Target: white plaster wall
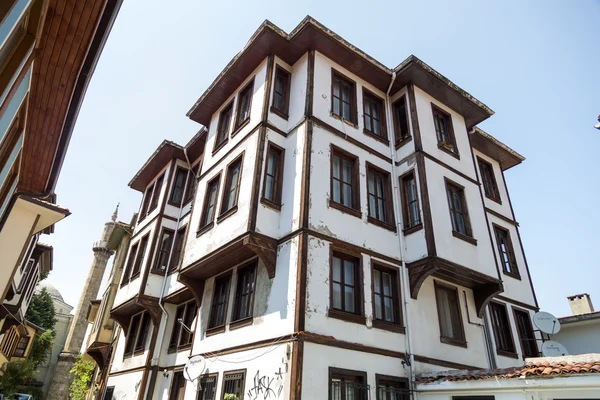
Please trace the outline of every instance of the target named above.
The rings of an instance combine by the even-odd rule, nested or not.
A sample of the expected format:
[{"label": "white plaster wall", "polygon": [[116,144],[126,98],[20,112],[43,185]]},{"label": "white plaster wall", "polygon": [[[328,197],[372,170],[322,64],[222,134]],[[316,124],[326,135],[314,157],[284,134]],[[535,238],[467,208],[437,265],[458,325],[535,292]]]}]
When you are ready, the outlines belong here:
[{"label": "white plaster wall", "polygon": [[[415,86],[415,97],[423,150],[427,153],[433,156],[470,177],[476,180],[475,171],[473,165],[471,149],[464,119],[461,115],[436,100],[428,94],[419,88]],[[434,123],[431,104],[432,103],[451,115],[455,138],[458,151],[460,156],[460,160],[445,152],[439,149],[437,139]]]},{"label": "white plaster wall", "polygon": [[[290,101],[287,120],[270,110],[273,100],[274,82],[271,88],[268,119],[271,124],[284,131],[287,132],[299,123],[304,117],[306,93],[308,60],[308,53],[306,53],[292,66],[290,66],[278,57],[275,57],[275,64],[287,71],[291,73],[290,94]],[[274,80],[274,72],[272,78]]]},{"label": "white plaster wall", "polygon": [[[316,231],[395,258],[400,257],[396,233],[376,225],[367,222],[368,211],[367,192],[366,161],[380,168],[391,172],[391,164],[386,162],[351,144],[347,141],[315,125],[313,131],[310,186],[310,203],[309,226]],[[361,219],[329,207],[330,192],[331,144],[342,148],[358,157],[360,163],[359,180]]]},{"label": "white plaster wall", "polygon": [[501,204],[486,197],[483,186],[481,188],[484,200],[485,207],[489,208],[498,213],[508,218],[512,219],[513,217],[508,196],[508,190],[504,183],[502,171],[498,162],[492,158],[482,153],[476,149],[472,149],[473,153],[476,157],[475,159],[479,177],[479,181],[483,182],[481,173],[477,159],[478,157],[492,165],[496,182],[497,184],[501,202]]},{"label": "white plaster wall", "polygon": [[559,333],[552,336],[552,340],[556,340],[565,346],[571,355],[594,353],[600,353],[600,319],[593,320],[566,324],[563,324]]},{"label": "white plaster wall", "polygon": [[367,380],[366,384],[370,385],[370,399],[376,399],[376,379],[375,374],[381,374],[404,378],[409,378],[409,368],[402,366],[402,359],[343,349],[305,342],[304,347],[304,353],[302,399],[327,399],[329,388],[329,367],[333,367],[367,372]]},{"label": "white plaster wall", "polygon": [[132,400],[138,398],[140,388],[143,375],[143,371],[136,371],[130,373],[113,376],[109,376],[107,383],[107,388],[112,386],[115,388],[113,396],[114,399],[123,400]]},{"label": "white plaster wall", "polygon": [[[328,317],[328,313],[330,302],[330,242],[309,236],[308,265],[307,274],[306,331],[333,337],[337,339],[352,342],[358,342],[362,344],[402,352],[406,350],[404,335],[385,330],[374,328],[372,324],[373,316],[371,281],[371,257],[362,254],[363,278],[362,286],[364,302],[364,314],[366,318],[366,324],[354,323]],[[383,264],[390,264],[382,260]]]},{"label": "white plaster wall", "polygon": [[[438,256],[498,279],[498,273],[494,259],[492,246],[490,242],[485,217],[478,186],[447,169],[430,160],[425,159],[425,165],[427,172],[427,180],[434,231],[435,243]],[[445,177],[463,186],[471,225],[473,238],[477,240],[477,246],[453,236],[445,183]]]}]

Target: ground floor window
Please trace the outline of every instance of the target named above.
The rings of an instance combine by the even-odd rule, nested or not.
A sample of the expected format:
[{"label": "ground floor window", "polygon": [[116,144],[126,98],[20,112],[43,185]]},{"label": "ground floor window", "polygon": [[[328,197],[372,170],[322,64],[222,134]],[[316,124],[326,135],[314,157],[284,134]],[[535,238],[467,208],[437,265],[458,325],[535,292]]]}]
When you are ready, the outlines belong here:
[{"label": "ground floor window", "polygon": [[242,399],[244,392],[245,374],[245,370],[240,371],[232,371],[224,373],[223,381],[222,394],[221,399],[224,400]]},{"label": "ground floor window", "polygon": [[330,383],[329,394],[329,400],[369,400],[369,385],[367,385],[367,381],[366,372],[329,367],[329,379]]},{"label": "ground floor window", "polygon": [[103,398],[103,400],[113,400],[114,391],[114,387],[107,387],[105,394]]},{"label": "ground floor window", "polygon": [[376,374],[376,383],[377,389],[376,396],[376,400],[410,400],[410,395],[408,379],[398,377]]},{"label": "ground floor window", "polygon": [[179,371],[174,373],[173,377],[173,381],[170,392],[169,400],[183,400],[185,392],[185,385],[186,381],[183,375],[183,371]]},{"label": "ground floor window", "polygon": [[216,392],[217,374],[212,375],[207,375],[200,377],[199,382],[199,387],[197,390],[197,400],[216,400]]}]

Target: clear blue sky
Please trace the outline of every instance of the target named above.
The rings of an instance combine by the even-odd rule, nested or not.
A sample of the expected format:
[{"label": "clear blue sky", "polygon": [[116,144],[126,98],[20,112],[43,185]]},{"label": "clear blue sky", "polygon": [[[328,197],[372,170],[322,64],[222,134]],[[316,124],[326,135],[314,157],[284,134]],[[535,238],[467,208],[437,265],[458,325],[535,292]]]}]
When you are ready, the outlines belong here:
[{"label": "clear blue sky", "polygon": [[126,185],[164,138],[185,144],[200,128],[184,114],[266,18],[289,32],[308,14],[389,67],[393,67],[413,53],[497,112],[480,126],[525,156],[527,161],[505,173],[541,308],[561,316],[569,314],[566,296],[588,291],[600,308],[600,262],[597,251],[600,244],[598,203],[600,196],[600,131],[592,129],[600,110],[600,1],[433,1],[353,2],[215,1],[179,0],[172,2],[140,0],[125,0],[96,70],[85,98],[57,187],[59,204],[69,207],[73,214],[57,225],[55,235],[42,238],[55,246],[54,268],[48,280],[62,292],[66,301],[75,306],[92,260],[92,243],[100,238],[104,222],[109,219],[117,202],[121,202],[120,219],[128,221],[139,205],[142,195]]}]

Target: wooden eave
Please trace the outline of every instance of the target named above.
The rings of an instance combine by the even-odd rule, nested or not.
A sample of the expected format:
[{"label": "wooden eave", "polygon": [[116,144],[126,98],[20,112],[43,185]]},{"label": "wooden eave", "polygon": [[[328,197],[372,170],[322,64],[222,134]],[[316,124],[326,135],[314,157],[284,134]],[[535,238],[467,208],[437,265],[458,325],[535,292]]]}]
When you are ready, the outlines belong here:
[{"label": "wooden eave", "polygon": [[185,146],[185,150],[186,148],[188,158],[191,163],[203,154],[206,142],[208,132],[206,128],[202,128]]},{"label": "wooden eave", "polygon": [[166,165],[174,159],[177,159],[185,161],[184,148],[176,143],[166,140],[164,140],[158,147],[145,163],[143,167],[140,169],[129,183],[130,188],[143,192],[147,186]]},{"label": "wooden eave", "polygon": [[191,119],[207,126],[212,116],[248,76],[264,59],[273,54],[279,57],[288,64],[292,65],[312,48],[382,91],[386,92],[395,71],[397,76],[391,92],[393,94],[409,83],[413,83],[458,112],[462,113],[470,127],[492,115],[493,111],[414,56],[410,57],[393,70],[385,66],[311,17],[307,17],[289,34],[266,20],[252,36],[245,47],[236,55],[202,95],[187,114]]},{"label": "wooden eave", "polygon": [[524,157],[494,137],[476,126],[470,133],[471,143],[472,147],[499,162],[500,166],[503,171],[513,167],[519,164],[525,160],[525,157]]}]

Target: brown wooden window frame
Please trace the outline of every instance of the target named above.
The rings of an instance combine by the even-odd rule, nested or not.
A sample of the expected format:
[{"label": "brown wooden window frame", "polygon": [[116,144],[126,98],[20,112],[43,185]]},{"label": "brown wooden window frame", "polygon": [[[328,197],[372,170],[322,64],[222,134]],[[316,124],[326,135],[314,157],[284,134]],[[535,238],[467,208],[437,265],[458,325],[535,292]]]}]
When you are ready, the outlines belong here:
[{"label": "brown wooden window frame", "polygon": [[[267,147],[266,158],[263,179],[263,187],[261,199],[261,202],[280,211],[282,204],[282,196],[284,172],[285,154],[285,149],[269,141]],[[272,194],[273,192],[273,200],[266,197],[267,190],[267,178],[272,175],[268,172],[271,159],[271,154],[276,154],[275,175],[272,176],[273,183]]]},{"label": "brown wooden window frame", "polygon": [[147,213],[149,214],[155,210],[158,205],[160,196],[162,189],[163,184],[164,186],[164,173],[158,177],[155,181],[154,184],[154,188],[152,196]]},{"label": "brown wooden window frame", "polygon": [[[439,149],[456,158],[460,158],[459,152],[456,141],[451,114],[436,105],[431,103],[434,127]],[[447,133],[445,132],[447,138],[445,139],[442,137],[437,125],[436,118],[440,118],[446,126]]]},{"label": "brown wooden window frame", "polygon": [[[467,344],[462,315],[460,303],[460,299],[457,287],[442,283],[434,279],[434,289],[439,327],[440,331],[440,342],[442,343],[466,348]],[[441,291],[445,291],[452,294],[454,296],[456,303],[456,307],[454,311],[459,321],[455,321],[460,328],[458,332],[459,336],[455,337],[444,335],[444,329],[442,318],[441,300],[438,294]],[[452,319],[452,315],[449,315],[450,319]]]},{"label": "brown wooden window frame", "polygon": [[[366,161],[366,182],[367,204],[367,218],[368,222],[386,229],[396,232],[395,219],[393,207],[391,173]],[[379,198],[376,193],[372,195],[369,189],[369,180],[371,173],[376,177],[378,176],[383,179],[383,196],[385,221],[371,215],[371,196],[374,195],[377,201]],[[378,215],[380,214],[377,202],[376,205]]]},{"label": "brown wooden window frame", "polygon": [[[221,393],[220,399],[225,399],[226,389],[226,385],[229,377],[232,376],[241,374],[242,375],[239,381],[241,382],[240,387],[239,393],[237,395],[240,399],[244,397],[245,393],[245,389],[246,369],[240,369],[242,370],[226,371],[223,374]],[[229,393],[231,394],[235,394],[237,393]]]},{"label": "brown wooden window frame", "polygon": [[[423,228],[423,223],[421,215],[421,211],[418,186],[416,178],[416,170],[412,169],[399,177],[403,218],[403,231],[405,235],[415,232]],[[411,220],[411,203],[416,203],[416,212],[418,221],[409,223]],[[415,199],[409,199],[409,191],[407,186],[411,180],[414,182]]]},{"label": "brown wooden window frame", "polygon": [[[289,105],[291,82],[291,73],[283,68],[279,65],[276,65],[275,69],[273,87],[273,99],[271,107],[271,111],[279,116],[287,121],[289,114]],[[277,80],[279,76],[285,77],[285,85],[283,89],[283,93],[277,93]],[[277,107],[275,101],[276,95],[280,95],[282,99],[282,104],[281,108]]]},{"label": "brown wooden window frame", "polygon": [[[373,320],[372,321],[373,327],[392,331],[400,333],[405,333],[405,329],[403,325],[403,319],[401,307],[400,294],[401,293],[399,272],[398,268],[372,259],[371,264],[371,283]],[[383,318],[378,318],[376,311],[377,296],[375,282],[375,276],[377,270],[380,274],[380,288],[379,286],[380,305]],[[385,297],[391,298],[393,308],[392,315],[392,321],[387,321],[385,313]],[[383,274],[390,275],[391,294],[386,296],[383,292]]]},{"label": "brown wooden window frame", "polygon": [[[330,246],[329,285],[329,304],[328,317],[331,317],[355,323],[364,324],[366,320],[364,314],[364,288],[363,265],[362,256],[358,253],[352,253]],[[351,286],[346,284],[344,277],[345,269],[343,263],[345,261],[354,263],[354,274],[353,278],[354,298],[354,312],[344,310],[345,295],[345,286]],[[333,287],[335,283],[340,284],[340,288],[342,308],[340,309],[334,307],[334,289]],[[334,258],[340,259],[342,261],[340,281],[334,281]]]},{"label": "brown wooden window frame", "polygon": [[[198,235],[206,231],[212,227],[216,218],[218,206],[220,184],[221,180],[221,172],[220,172],[212,178],[207,182],[206,187],[200,220],[200,225],[197,234]],[[213,191],[210,189],[214,186],[214,191],[215,195],[214,202],[212,205],[213,209],[212,214],[209,221],[208,216],[209,202],[211,195]]]},{"label": "brown wooden window frame", "polygon": [[[508,311],[506,304],[492,301],[489,304],[490,323],[494,334],[497,355],[513,358],[518,358],[512,332],[512,327]],[[497,318],[506,319],[502,322]],[[506,323],[506,326],[501,326]]]},{"label": "brown wooden window frame", "polygon": [[183,205],[189,203],[192,199],[195,192],[195,187],[197,183],[196,177],[199,169],[199,163],[193,166],[188,175],[188,179],[184,193]]},{"label": "brown wooden window frame", "polygon": [[125,286],[130,280],[130,277],[133,266],[135,259],[139,246],[140,241],[138,241],[130,247],[129,254],[123,275],[121,285],[121,287]]},{"label": "brown wooden window frame", "polygon": [[[396,149],[400,148],[411,139],[410,126],[409,120],[408,109],[407,95],[401,95],[392,105],[393,118],[394,126],[394,133],[395,145]],[[404,115],[404,124],[401,120],[399,115],[401,111],[400,107],[402,104],[405,112],[401,113]]]},{"label": "brown wooden window frame", "polygon": [[[502,266],[503,273],[516,279],[521,279],[516,259],[516,254],[513,245],[509,229],[493,223],[494,233],[495,240],[500,262]],[[505,238],[500,237],[503,233],[507,236]],[[506,252],[506,258],[503,256]],[[503,246],[504,239],[505,239],[504,247]],[[509,265],[507,266],[507,260]]]},{"label": "brown wooden window frame", "polygon": [[500,204],[502,204],[498,185],[495,176],[493,165],[489,162],[481,158],[482,157],[477,157],[478,166],[481,176],[481,181],[484,191],[484,193],[487,198]]},{"label": "brown wooden window frame", "polygon": [[[532,323],[530,313],[526,310],[511,306],[518,336],[521,349],[522,358],[533,357],[539,357],[539,350]],[[521,317],[525,318],[525,327],[522,327],[529,332],[523,332],[521,328],[519,318]]]},{"label": "brown wooden window frame", "polygon": [[[222,332],[225,330],[225,326],[227,322],[227,313],[232,281],[232,271],[229,271],[214,278],[213,286],[213,290],[209,314],[207,329],[207,334]],[[225,291],[224,301],[216,305],[218,284],[226,284]],[[216,319],[215,309],[222,304],[223,310],[222,321]]]},{"label": "brown wooden window frame", "polygon": [[[406,378],[380,374],[375,374],[376,386],[375,384],[376,400],[409,400],[410,398],[409,380]],[[380,389],[383,388],[383,393]]]},{"label": "brown wooden window frame", "polygon": [[495,400],[495,396],[491,395],[485,396],[480,396],[477,395],[473,396],[452,396],[452,400]]},{"label": "brown wooden window frame", "polygon": [[181,318],[183,322],[188,328],[192,329],[192,324],[197,312],[195,300],[191,300],[179,305],[176,309],[171,335],[169,342],[168,353],[177,352],[189,349],[191,348],[193,340],[193,334],[187,331],[177,319]]},{"label": "brown wooden window frame", "polygon": [[[356,217],[361,218],[362,216],[360,200],[360,162],[359,157],[340,148],[332,144],[330,150],[331,155],[330,164],[330,195],[329,206]],[[343,161],[349,162],[352,168],[351,172],[350,183],[344,182],[344,178],[342,175],[344,170],[343,165]],[[344,192],[343,188],[344,184],[348,184],[351,188],[352,193],[351,198],[351,206],[344,205]],[[340,179],[334,178],[334,156],[340,159]],[[334,180],[340,181],[340,200],[339,202],[334,199]]]},{"label": "brown wooden window frame", "polygon": [[144,197],[142,201],[142,204],[139,215],[138,222],[140,222],[148,215],[149,211],[149,207],[154,189],[155,183],[152,183],[146,190],[144,194]]},{"label": "brown wooden window frame", "polygon": [[[235,288],[234,298],[230,324],[230,328],[234,326],[238,326],[242,324],[247,324],[252,323],[256,285],[258,270],[258,262],[257,259],[237,268]],[[242,278],[246,278],[246,274],[250,274],[251,283],[251,287],[247,293],[244,293],[243,282]],[[242,296],[248,296],[248,315],[242,315]]]},{"label": "brown wooden window frame", "polygon": [[[24,358],[31,338],[28,336],[22,336],[17,343],[12,355],[14,357]],[[23,342],[24,346],[20,347]]]},{"label": "brown wooden window frame", "polygon": [[[451,227],[453,236],[457,238],[465,241],[474,245],[477,245],[477,240],[474,240],[465,193],[465,187],[445,177],[445,186],[446,196],[448,204]],[[452,191],[453,195],[459,196],[458,197],[461,209],[460,211],[456,210],[454,203],[454,196],[451,201],[448,191]],[[457,216],[459,213],[462,218],[465,232],[455,229],[460,227],[457,222]]]},{"label": "brown wooden window frame", "polygon": [[171,257],[169,268],[169,273],[175,272],[181,264],[182,260],[182,252],[187,231],[187,224],[178,229],[175,233],[174,240],[175,242],[173,248],[173,254]]},{"label": "brown wooden window frame", "polygon": [[[358,123],[357,112],[357,89],[356,82],[338,71],[332,68],[331,95],[331,115],[342,120],[347,122],[356,127]],[[345,118],[343,115],[342,97],[340,84],[340,97],[334,95],[335,80],[339,80],[342,85],[342,83],[348,85],[350,89],[350,96],[349,103],[350,113],[350,118]],[[339,110],[335,110],[335,98],[339,99]]]},{"label": "brown wooden window frame", "polygon": [[[178,207],[182,204],[182,200],[184,196],[187,191],[186,187],[187,187],[189,171],[181,166],[177,166],[173,175],[172,185],[168,203],[174,206]],[[179,199],[175,198],[175,193],[179,193]],[[178,181],[181,176],[180,186],[178,185]]]},{"label": "brown wooden window frame", "polygon": [[[146,344],[151,326],[150,316],[147,311],[142,311],[131,316],[125,343],[124,352],[124,359],[133,355],[139,355],[145,351]],[[148,324],[146,330],[144,330],[144,324]],[[131,350],[129,348],[131,343]],[[141,347],[139,344],[141,341]]]},{"label": "brown wooden window frame", "polygon": [[186,384],[187,380],[185,379],[183,370],[174,370],[173,373],[173,379],[172,379],[169,391],[169,400],[178,400],[182,399],[181,394],[185,392]]},{"label": "brown wooden window frame", "polygon": [[[218,223],[238,210],[238,201],[241,187],[243,170],[244,152],[243,152],[226,166],[226,172],[221,199],[220,215],[216,218]],[[228,208],[224,208],[228,206],[228,201],[229,197],[233,191],[235,191],[234,195],[233,204]],[[232,172],[235,168],[239,168],[236,179],[235,186],[232,177]]]},{"label": "brown wooden window frame", "polygon": [[[197,391],[197,395],[196,400],[216,400],[218,380],[218,373],[212,373],[210,374],[206,374],[202,375],[198,378],[201,388]],[[208,386],[212,389],[209,393],[209,397],[206,396]],[[212,382],[210,387],[208,382]]]},{"label": "brown wooden window frame", "polygon": [[[230,127],[232,124],[232,120],[234,117],[233,112],[234,112],[233,108],[234,102],[232,99],[220,112],[217,126],[217,130],[215,134],[213,153],[214,154],[223,147],[227,143],[229,139],[229,135]],[[224,118],[229,114],[227,119]]]},{"label": "brown wooden window frame", "polygon": [[[164,273],[165,269],[169,269],[168,260],[169,256],[175,236],[175,231],[169,228],[163,227],[157,245],[158,250],[155,259],[153,270],[159,273]],[[170,235],[166,241],[165,240],[165,235]],[[161,264],[165,263],[164,268],[161,265]]]},{"label": "brown wooden window frame", "polygon": [[[328,400],[344,400],[348,399],[361,400],[368,400],[370,388],[368,384],[367,375],[366,371],[361,371],[345,369],[333,367],[329,367],[328,372]],[[340,380],[340,391],[339,396],[334,397],[333,388],[333,384],[334,380]],[[355,382],[355,385],[359,388],[355,388],[353,395],[347,396],[348,385],[344,382]]]},{"label": "brown wooden window frame", "polygon": [[[367,135],[389,146],[389,139],[387,129],[385,100],[363,86],[363,132]],[[380,127],[380,132],[378,135],[373,129],[373,121],[375,118],[373,115],[373,107],[378,108],[379,118],[378,122]],[[366,128],[368,120],[371,120],[371,129]]]},{"label": "brown wooden window frame", "polygon": [[144,261],[150,240],[150,233],[148,233],[142,237],[139,242],[139,246],[137,249],[135,260],[133,264],[131,271],[131,275],[128,279],[131,281],[139,277],[144,266]]},{"label": "brown wooden window frame", "polygon": [[[252,106],[253,94],[254,86],[254,76],[239,92],[237,96],[236,105],[235,119],[234,130],[231,136],[233,137],[243,126],[247,125],[250,121]],[[244,104],[246,94],[248,96],[247,115],[246,119],[242,119],[242,114],[244,111],[242,108]]]}]

